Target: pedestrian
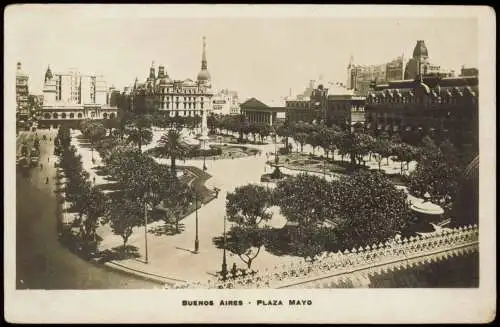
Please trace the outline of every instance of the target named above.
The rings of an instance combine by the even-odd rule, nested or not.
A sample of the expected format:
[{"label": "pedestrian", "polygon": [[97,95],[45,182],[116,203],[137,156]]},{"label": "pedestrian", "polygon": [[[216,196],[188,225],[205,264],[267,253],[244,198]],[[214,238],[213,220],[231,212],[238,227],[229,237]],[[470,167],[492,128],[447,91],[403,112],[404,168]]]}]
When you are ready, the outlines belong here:
[{"label": "pedestrian", "polygon": [[96,183],[96,179],[94,175],[93,177],[93,181],[94,185]]},{"label": "pedestrian", "polygon": [[49,179],[47,176],[46,179],[45,184],[48,184],[49,180]]},{"label": "pedestrian", "polygon": [[50,162],[50,157],[48,157],[47,160],[47,162]]},{"label": "pedestrian", "polygon": [[40,170],[44,169],[43,168],[43,164],[41,162],[40,164]]}]

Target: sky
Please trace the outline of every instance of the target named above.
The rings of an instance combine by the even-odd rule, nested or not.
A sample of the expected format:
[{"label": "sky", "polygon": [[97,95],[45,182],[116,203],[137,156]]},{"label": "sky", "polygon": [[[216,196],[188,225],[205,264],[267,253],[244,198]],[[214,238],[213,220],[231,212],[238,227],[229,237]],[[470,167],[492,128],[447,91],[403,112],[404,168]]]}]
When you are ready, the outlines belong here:
[{"label": "sky", "polygon": [[321,75],[327,80],[345,82],[347,77],[346,68],[351,54],[357,64],[382,64],[404,54],[406,58],[410,58],[417,40],[424,40],[428,49],[431,63],[459,72],[461,65],[478,67],[478,33],[477,18],[472,17],[406,16],[371,17],[295,15],[294,17],[259,15],[248,16],[226,15],[211,16],[200,14],[199,7],[189,7],[187,12],[194,15],[173,15],[165,6],[154,15],[130,14],[130,10],[121,14],[120,10],[102,10],[105,14],[88,13],[76,7],[54,7],[41,10],[22,10],[6,18],[7,44],[12,61],[7,64],[14,66],[19,61],[30,78],[29,85],[30,93],[42,94],[44,74],[48,65],[56,72],[77,68],[79,72],[103,74],[108,83],[120,89],[127,85],[132,85],[136,77],[143,82],[147,77],[151,64],[164,65],[170,77],[176,79],[195,79],[201,65],[202,37],[206,35],[208,68],[211,74],[214,89],[229,88],[237,91],[242,99],[253,97],[268,101],[292,94],[301,93],[311,79],[317,79]]}]

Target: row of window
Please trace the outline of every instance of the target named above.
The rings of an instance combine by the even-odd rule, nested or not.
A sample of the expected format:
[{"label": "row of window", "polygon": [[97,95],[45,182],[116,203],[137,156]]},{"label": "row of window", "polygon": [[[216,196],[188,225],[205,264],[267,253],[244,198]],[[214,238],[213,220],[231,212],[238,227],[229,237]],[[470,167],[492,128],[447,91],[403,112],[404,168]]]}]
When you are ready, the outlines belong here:
[{"label": "row of window", "polygon": [[[196,104],[194,103],[183,103],[183,109],[196,109]],[[166,103],[161,103],[161,109],[174,109],[174,103],[172,103],[172,108],[170,108],[170,102],[164,102]],[[178,110],[179,110],[179,103],[175,103],[175,109]],[[204,104],[202,103],[200,103],[200,109],[202,109],[204,108]]]},{"label": "row of window", "polygon": [[[367,100],[368,103],[405,103],[403,104],[410,103],[416,103],[419,99],[413,95],[408,96],[397,97],[383,97],[379,96],[375,97],[369,97]],[[466,98],[462,97],[458,97],[451,95],[447,95],[443,97],[441,96],[429,96],[430,100],[429,103],[436,104],[454,104],[458,103]]]},{"label": "row of window", "polygon": [[[74,119],[76,114],[72,113],[69,114],[63,113],[59,115],[58,113],[53,113],[52,115],[49,113],[45,113],[44,116],[45,119],[60,119],[58,118],[64,119],[68,118],[70,119]],[[106,119],[111,119],[115,118],[115,114],[113,113],[112,113],[108,115],[108,113],[103,113],[103,118]],[[83,118],[83,114],[78,112],[77,116],[78,120]],[[91,113],[91,118],[95,118],[95,113]]]}]

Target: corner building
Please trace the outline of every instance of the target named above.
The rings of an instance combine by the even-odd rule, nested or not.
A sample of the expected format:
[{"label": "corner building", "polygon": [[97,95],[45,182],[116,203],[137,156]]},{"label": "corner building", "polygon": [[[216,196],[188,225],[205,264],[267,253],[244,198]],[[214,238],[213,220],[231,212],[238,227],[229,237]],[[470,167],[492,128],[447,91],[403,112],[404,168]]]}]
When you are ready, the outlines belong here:
[{"label": "corner building", "polygon": [[92,119],[96,120],[107,119],[111,119],[117,116],[117,107],[110,106],[108,102],[108,90],[106,82],[102,75],[87,75],[81,74],[74,69],[64,73],[53,73],[48,66],[45,76],[43,92],[43,102],[41,114],[39,121],[41,127],[56,127],[62,124],[68,125],[72,127],[78,127],[80,122],[85,119]]},{"label": "corner building", "polygon": [[146,106],[148,111],[159,111],[170,117],[179,116],[190,117],[197,116],[202,116],[202,111],[205,110],[210,113],[213,107],[212,100],[213,95],[211,81],[211,76],[208,70],[208,66],[206,56],[206,40],[203,36],[203,47],[201,64],[201,68],[195,81],[191,79],[179,80],[172,79],[163,65],[159,66],[157,72],[153,62],[150,70],[149,75],[144,83],[140,83],[136,80],[131,92],[133,96],[144,95],[146,100]]}]

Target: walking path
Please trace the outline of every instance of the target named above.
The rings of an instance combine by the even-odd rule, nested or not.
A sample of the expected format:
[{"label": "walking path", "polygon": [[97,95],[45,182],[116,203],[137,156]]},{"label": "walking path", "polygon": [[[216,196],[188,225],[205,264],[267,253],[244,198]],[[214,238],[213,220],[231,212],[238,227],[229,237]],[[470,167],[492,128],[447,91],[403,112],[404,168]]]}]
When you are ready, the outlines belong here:
[{"label": "walking path", "polygon": [[[265,162],[273,157],[266,158],[266,153],[275,153],[275,144],[266,145],[251,145],[261,150],[262,154],[245,158],[231,159],[206,160],[207,172],[213,176],[205,183],[208,188],[216,187],[220,189],[218,198],[203,206],[198,211],[198,225],[200,250],[198,254],[193,253],[196,227],[196,213],[192,213],[183,219],[184,231],[180,234],[169,236],[157,236],[150,232],[147,235],[149,263],[144,263],[145,243],[144,227],[135,228],[133,233],[127,243],[137,248],[142,257],[138,259],[120,260],[119,264],[128,268],[162,276],[167,280],[171,279],[182,280],[206,280],[220,270],[222,261],[222,250],[217,248],[213,243],[213,238],[222,236],[225,211],[226,196],[228,192],[233,192],[236,187],[252,183],[268,186],[274,185],[260,182],[261,175],[270,171],[270,167]],[[252,267],[260,270],[265,269],[271,269],[277,265],[303,262],[303,258],[288,256],[276,256],[262,249],[254,261]],[[82,156],[83,167],[90,173],[91,181],[95,177],[97,185],[106,182],[103,177],[96,174],[94,168],[102,163],[98,153],[94,151],[95,165],[91,160],[90,149],[80,146],[74,137],[72,141]],[[100,244],[101,249],[111,248],[123,244],[120,236],[113,235],[107,225],[98,228],[98,234],[104,238]],[[273,217],[269,224],[278,228],[284,226],[286,219],[279,214],[279,208],[273,207]],[[227,251],[227,262],[229,269],[235,262],[238,267],[246,266],[237,256]],[[203,160],[186,160],[184,165],[197,167],[202,169]],[[155,131],[152,143],[143,149],[156,146],[155,140],[165,132]],[[284,174],[297,175],[302,171],[283,169]],[[164,223],[160,221],[148,224],[148,231]],[[158,162],[169,164],[168,160],[155,158]],[[304,152],[313,150],[309,147],[305,146]],[[319,176],[323,173],[311,173]],[[333,177],[327,175],[327,180]]]}]

